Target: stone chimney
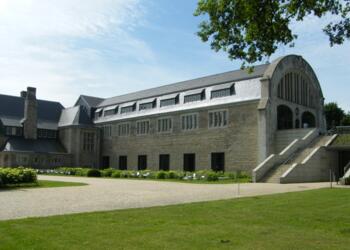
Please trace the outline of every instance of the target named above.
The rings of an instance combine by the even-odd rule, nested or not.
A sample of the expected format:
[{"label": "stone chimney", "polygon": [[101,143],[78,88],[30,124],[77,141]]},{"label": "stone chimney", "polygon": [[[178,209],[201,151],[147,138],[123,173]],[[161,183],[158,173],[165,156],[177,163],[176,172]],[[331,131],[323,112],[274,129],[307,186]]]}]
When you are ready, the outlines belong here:
[{"label": "stone chimney", "polygon": [[[36,92],[36,88],[30,87],[28,87],[27,90],[25,97],[24,111],[23,128],[23,134],[25,139],[37,139],[37,107]],[[22,97],[22,93],[25,91],[21,91],[21,95]]]},{"label": "stone chimney", "polygon": [[20,93],[20,97],[25,98],[26,98],[27,92],[25,91],[21,91]]}]

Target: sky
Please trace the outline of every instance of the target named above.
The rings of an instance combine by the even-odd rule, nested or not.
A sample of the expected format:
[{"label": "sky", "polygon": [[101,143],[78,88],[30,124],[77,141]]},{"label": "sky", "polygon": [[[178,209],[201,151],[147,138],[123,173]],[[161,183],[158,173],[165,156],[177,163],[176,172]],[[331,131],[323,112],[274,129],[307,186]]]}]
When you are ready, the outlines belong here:
[{"label": "sky", "polygon": [[[58,101],[67,107],[72,106],[81,94],[106,98],[161,85],[237,69],[241,66],[241,61],[231,61],[225,54],[212,51],[209,44],[201,42],[196,34],[201,18],[193,16],[197,0],[46,0],[0,0],[0,94],[17,95],[28,86],[36,87],[38,99]],[[350,41],[346,41],[343,45],[331,48],[321,28],[333,18],[328,16],[323,19],[307,18],[301,23],[295,23],[291,26],[298,36],[295,48],[281,47],[268,61],[287,54],[301,54],[311,65],[315,71],[321,84],[327,102],[336,101],[344,110],[350,110]]]}]

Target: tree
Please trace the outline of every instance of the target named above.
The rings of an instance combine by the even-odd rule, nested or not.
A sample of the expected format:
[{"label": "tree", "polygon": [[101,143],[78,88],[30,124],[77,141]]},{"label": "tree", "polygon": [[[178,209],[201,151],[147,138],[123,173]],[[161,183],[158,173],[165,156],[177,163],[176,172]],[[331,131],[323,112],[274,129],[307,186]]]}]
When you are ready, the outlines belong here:
[{"label": "tree", "polygon": [[322,29],[329,38],[330,46],[343,43],[346,39],[350,39],[350,0],[240,0],[199,0],[194,16],[208,16],[209,19],[201,22],[199,26],[199,30],[198,34],[202,41],[206,42],[210,40],[211,48],[217,51],[222,50],[228,53],[230,59],[238,59],[243,60],[242,68],[246,63],[251,64],[268,57],[274,53],[279,45],[285,45],[294,46],[294,42],[298,36],[292,32],[290,25],[292,21],[302,22],[306,16],[315,16],[322,19],[327,13],[337,17],[337,21],[331,22]]},{"label": "tree", "polygon": [[341,125],[344,126],[350,126],[350,112],[346,113],[348,114],[345,114],[341,122]]},{"label": "tree", "polygon": [[327,125],[327,129],[329,129],[335,126],[343,125],[342,124],[342,122],[345,116],[345,114],[344,110],[339,107],[337,103],[333,102],[327,104],[326,103],[324,107]]}]

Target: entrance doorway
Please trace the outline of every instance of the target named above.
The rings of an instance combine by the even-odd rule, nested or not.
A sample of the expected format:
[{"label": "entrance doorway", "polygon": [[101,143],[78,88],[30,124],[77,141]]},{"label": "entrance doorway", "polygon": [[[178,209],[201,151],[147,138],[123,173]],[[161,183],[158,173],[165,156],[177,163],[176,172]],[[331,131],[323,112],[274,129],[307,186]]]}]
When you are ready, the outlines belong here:
[{"label": "entrance doorway", "polygon": [[225,171],[225,154],[221,152],[219,153],[212,153],[211,156],[211,168],[212,170],[217,172],[220,171]]},{"label": "entrance doorway", "polygon": [[184,171],[189,172],[194,172],[195,170],[195,154],[191,153],[189,154],[184,154],[184,167],[183,165]]},{"label": "entrance doorway", "polygon": [[108,156],[103,156],[102,159],[102,169],[105,169],[110,167],[110,157]]},{"label": "entrance doorway", "polygon": [[169,171],[170,167],[170,155],[168,154],[163,154],[159,155],[159,170],[168,171]]},{"label": "entrance doorway", "polygon": [[119,170],[127,170],[127,156],[119,156]]}]

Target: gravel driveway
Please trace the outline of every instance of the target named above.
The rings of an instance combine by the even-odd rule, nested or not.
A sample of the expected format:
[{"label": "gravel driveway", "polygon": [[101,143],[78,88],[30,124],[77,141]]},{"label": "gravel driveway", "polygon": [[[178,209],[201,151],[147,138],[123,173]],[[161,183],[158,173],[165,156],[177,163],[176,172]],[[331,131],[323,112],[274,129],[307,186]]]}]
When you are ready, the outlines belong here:
[{"label": "gravel driveway", "polygon": [[120,179],[110,179],[75,177],[47,176],[39,176],[39,180],[50,180],[76,182],[82,182],[90,185],[85,186],[50,188],[32,188],[0,191],[0,220],[30,217],[35,217],[75,213],[146,207],[214,200],[253,196],[296,191],[300,191],[328,187],[328,183],[279,184],[263,183],[258,183],[240,184],[240,191],[238,196],[238,184],[189,184],[183,183]]}]

